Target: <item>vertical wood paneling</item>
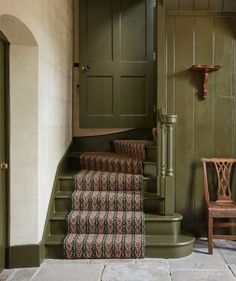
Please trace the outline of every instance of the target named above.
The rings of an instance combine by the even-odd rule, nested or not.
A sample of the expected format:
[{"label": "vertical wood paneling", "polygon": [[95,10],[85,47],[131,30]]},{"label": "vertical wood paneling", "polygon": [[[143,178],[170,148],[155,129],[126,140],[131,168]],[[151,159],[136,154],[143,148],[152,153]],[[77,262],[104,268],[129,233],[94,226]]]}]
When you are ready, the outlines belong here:
[{"label": "vertical wood paneling", "polygon": [[[199,101],[199,92],[195,99],[194,118],[194,126],[195,136],[193,148],[194,150],[194,161],[193,165],[194,175],[194,182],[193,186],[194,190],[195,224],[195,228],[199,230],[204,226],[202,222],[205,216],[204,201],[204,195],[202,181],[202,167],[199,160],[203,157],[210,157],[213,153],[213,84],[212,77],[209,77],[208,96],[206,101]],[[211,64],[213,61],[213,17],[197,17],[195,20],[195,59],[197,64]],[[197,88],[202,92],[202,79],[199,80],[198,73],[195,73],[195,79]]]},{"label": "vertical wood paneling", "polygon": [[167,34],[166,33],[167,39],[167,50],[166,48],[167,55],[166,59],[167,65],[166,63],[167,87],[167,91],[168,99],[167,110],[168,114],[174,114],[175,112],[175,81],[173,78],[175,74],[175,56],[174,58],[175,50],[175,17],[170,17],[166,24]]},{"label": "vertical wood paneling", "polygon": [[196,17],[195,20],[195,63],[198,64],[212,64],[213,62],[213,30],[212,17]]},{"label": "vertical wood paneling", "polygon": [[208,9],[210,11],[221,11],[223,6],[223,1],[225,0],[209,0],[209,4]]},{"label": "vertical wood paneling", "polygon": [[231,98],[217,97],[215,98],[214,107],[215,107],[214,114],[214,154],[217,157],[232,157],[233,155],[233,142],[235,142],[235,139],[233,135],[233,128],[234,124],[233,120],[233,116],[234,100]]},{"label": "vertical wood paneling", "polygon": [[193,10],[194,8],[194,0],[178,0],[180,1],[179,6],[179,10]]},{"label": "vertical wood paneling", "polygon": [[[175,76],[176,94],[176,113],[178,116],[178,128],[176,132],[176,176],[176,207],[186,218],[184,224],[189,226],[193,223],[189,216],[192,212],[192,200],[191,196],[192,176],[190,171],[189,173],[189,165],[193,160],[193,151],[192,147],[194,138],[193,117],[193,94],[191,80],[191,76],[189,70],[189,66],[192,65],[193,41],[193,18],[189,17],[176,17],[175,55],[176,53],[175,60],[176,65],[175,72]],[[182,144],[184,139],[184,145]],[[183,34],[183,29],[184,31],[184,37]]]},{"label": "vertical wood paneling", "polygon": [[214,72],[215,78],[215,96],[232,96],[232,87],[233,77],[234,59],[233,61],[232,56],[234,49],[234,37],[232,29],[233,23],[232,18],[228,17],[215,17],[215,31],[214,29],[215,36],[215,63],[223,65],[224,67],[223,69],[215,73]]},{"label": "vertical wood paneling", "polygon": [[167,10],[178,10],[179,5],[179,1],[181,0],[174,0],[176,1],[170,0],[164,0],[164,5]]},{"label": "vertical wood paneling", "polygon": [[195,1],[194,4],[194,9],[197,10],[207,10],[209,5],[209,0],[197,0],[199,1]]},{"label": "vertical wood paneling", "polygon": [[236,1],[234,0],[224,0],[223,12],[224,11],[231,12],[235,12],[236,10]]},{"label": "vertical wood paneling", "polygon": [[[176,130],[176,211],[184,214],[184,225],[186,229],[191,230],[194,228],[197,234],[203,235],[206,230],[205,209],[205,205],[203,193],[203,175],[200,163],[200,157],[235,157],[236,149],[235,139],[236,129],[236,103],[235,98],[236,84],[236,62],[235,37],[236,21],[230,16],[216,16],[209,14],[209,16],[167,16],[167,20],[166,24],[167,30],[166,34],[167,66],[166,78],[168,105],[168,109],[172,110],[175,106],[178,119]],[[196,72],[190,72],[189,67],[193,64],[212,64],[210,63],[223,64],[225,67],[217,72],[209,74],[208,92],[208,96],[206,100],[199,99],[197,92],[202,89],[200,74]],[[175,65],[174,73],[171,72]],[[213,4],[209,1],[209,5]]]}]

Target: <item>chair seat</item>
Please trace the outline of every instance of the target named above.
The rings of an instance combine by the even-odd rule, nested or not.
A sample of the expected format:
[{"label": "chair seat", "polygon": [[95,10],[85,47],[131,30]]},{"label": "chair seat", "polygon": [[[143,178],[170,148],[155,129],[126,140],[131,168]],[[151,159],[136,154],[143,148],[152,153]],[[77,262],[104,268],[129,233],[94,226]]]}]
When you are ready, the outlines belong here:
[{"label": "chair seat", "polygon": [[236,202],[209,202],[208,205],[209,215],[213,217],[222,217],[227,218],[225,217],[232,218],[236,218]]}]

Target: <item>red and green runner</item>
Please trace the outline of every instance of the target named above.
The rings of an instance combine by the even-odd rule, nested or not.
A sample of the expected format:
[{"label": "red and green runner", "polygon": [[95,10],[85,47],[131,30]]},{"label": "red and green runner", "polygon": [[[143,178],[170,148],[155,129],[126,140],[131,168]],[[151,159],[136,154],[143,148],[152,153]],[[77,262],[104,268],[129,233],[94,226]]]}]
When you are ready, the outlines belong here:
[{"label": "red and green runner", "polygon": [[114,141],[115,153],[101,152],[97,153],[93,152],[87,152],[80,155],[80,165],[82,169],[74,178],[75,186],[75,190],[72,195],[72,210],[67,218],[68,228],[68,233],[63,242],[65,258],[69,259],[94,258],[143,258],[145,245],[144,236],[144,225],[143,202],[142,180],[143,166],[142,160],[145,159],[145,149],[147,145],[153,143],[149,141]]}]

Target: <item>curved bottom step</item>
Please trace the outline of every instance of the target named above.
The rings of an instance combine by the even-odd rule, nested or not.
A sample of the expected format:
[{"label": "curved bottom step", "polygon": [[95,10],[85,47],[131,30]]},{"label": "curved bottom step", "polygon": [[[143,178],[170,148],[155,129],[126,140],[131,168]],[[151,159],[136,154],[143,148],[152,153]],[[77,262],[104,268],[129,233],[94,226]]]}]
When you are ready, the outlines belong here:
[{"label": "curved bottom step", "polygon": [[[170,235],[145,235],[146,242],[145,249],[145,257],[150,258],[177,258],[186,256],[192,254],[193,245],[195,238],[190,234],[186,233],[182,233],[176,236]],[[62,242],[64,238],[64,235],[50,235],[45,243],[46,252],[45,255],[46,258],[55,258],[64,259],[63,252]]]},{"label": "curved bottom step", "polygon": [[171,235],[147,235],[145,236],[146,240],[145,251],[145,257],[152,258],[177,258],[186,256],[191,254],[192,253],[193,245],[195,238],[190,234],[186,233],[182,233],[175,236]]}]

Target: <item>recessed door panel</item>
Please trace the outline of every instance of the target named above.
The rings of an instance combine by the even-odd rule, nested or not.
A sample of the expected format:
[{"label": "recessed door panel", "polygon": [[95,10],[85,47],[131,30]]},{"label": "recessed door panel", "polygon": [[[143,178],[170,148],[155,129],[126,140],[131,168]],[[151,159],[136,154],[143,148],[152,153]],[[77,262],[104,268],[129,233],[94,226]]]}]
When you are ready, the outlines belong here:
[{"label": "recessed door panel", "polygon": [[112,33],[113,33],[112,26],[112,19],[113,15],[112,10],[112,0],[105,0],[101,1],[95,0],[87,0],[86,11],[87,18],[86,16],[87,39],[88,55],[87,59],[90,61],[111,61],[112,59],[113,50]]},{"label": "recessed door panel", "polygon": [[95,116],[104,115],[112,115],[113,113],[113,78],[111,77],[89,77],[87,78],[88,84],[88,90],[87,111],[87,115],[97,115]]},{"label": "recessed door panel", "polygon": [[146,20],[146,1],[142,1],[130,0],[131,1],[122,0],[121,3],[121,61],[146,61]]},{"label": "recessed door panel", "polygon": [[[146,77],[123,77],[122,80],[121,87],[122,91],[121,100],[121,113],[124,117],[125,115],[140,116],[145,116],[147,113],[147,100],[148,98],[146,94],[147,93],[146,86],[147,88],[146,81]],[[139,102],[134,102],[135,100]]]}]

